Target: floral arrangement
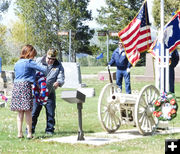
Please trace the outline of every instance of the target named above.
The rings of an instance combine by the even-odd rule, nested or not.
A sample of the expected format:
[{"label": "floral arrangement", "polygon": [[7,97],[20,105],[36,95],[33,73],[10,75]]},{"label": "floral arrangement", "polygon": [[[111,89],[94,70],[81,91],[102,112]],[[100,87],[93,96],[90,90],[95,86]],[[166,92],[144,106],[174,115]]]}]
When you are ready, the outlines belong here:
[{"label": "floral arrangement", "polygon": [[41,105],[45,105],[47,104],[48,94],[48,89],[46,83],[46,78],[44,74],[40,72],[37,72],[36,75],[36,81],[32,86],[32,92],[34,99],[35,97],[36,103],[39,103]]},{"label": "floral arrangement", "polygon": [[153,108],[154,110],[153,115],[159,119],[160,120],[165,121],[169,120],[169,121],[176,117],[177,113],[178,106],[175,95],[173,94],[175,93],[162,93],[155,102],[154,101]]},{"label": "floral arrangement", "polygon": [[2,94],[0,92],[0,97],[3,101],[7,102],[8,100],[8,98]]}]

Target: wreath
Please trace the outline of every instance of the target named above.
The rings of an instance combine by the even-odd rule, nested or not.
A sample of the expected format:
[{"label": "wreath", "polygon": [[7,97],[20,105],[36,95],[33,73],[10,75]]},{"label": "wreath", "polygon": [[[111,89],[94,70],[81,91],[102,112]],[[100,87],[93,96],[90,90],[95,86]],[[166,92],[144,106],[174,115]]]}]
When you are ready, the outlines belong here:
[{"label": "wreath", "polygon": [[162,93],[154,103],[153,106],[154,112],[153,110],[153,115],[159,119],[159,120],[166,121],[168,120],[169,121],[173,119],[177,116],[177,112],[178,106],[175,95],[174,93]]},{"label": "wreath", "polygon": [[48,95],[48,91],[46,83],[46,78],[44,74],[40,72],[37,72],[35,78],[36,82],[32,85],[32,92],[33,96],[35,99],[36,103],[40,104],[41,105],[46,105],[47,103]]}]

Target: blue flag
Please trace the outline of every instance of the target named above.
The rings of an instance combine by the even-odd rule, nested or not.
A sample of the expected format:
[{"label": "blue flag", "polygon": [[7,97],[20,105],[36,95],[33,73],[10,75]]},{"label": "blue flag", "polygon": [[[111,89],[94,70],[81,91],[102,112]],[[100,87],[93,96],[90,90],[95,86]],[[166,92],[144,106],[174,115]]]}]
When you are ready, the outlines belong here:
[{"label": "blue flag", "polygon": [[103,57],[103,53],[102,53],[96,57],[97,60],[100,59],[104,58]]},{"label": "blue flag", "polygon": [[[170,53],[176,49],[176,48],[180,43],[180,12],[179,10],[176,14],[169,22],[164,28],[164,49],[169,49],[169,51]],[[157,48],[160,52],[160,43],[158,39],[156,39],[150,48],[149,52],[155,57],[156,56],[155,51]]]}]

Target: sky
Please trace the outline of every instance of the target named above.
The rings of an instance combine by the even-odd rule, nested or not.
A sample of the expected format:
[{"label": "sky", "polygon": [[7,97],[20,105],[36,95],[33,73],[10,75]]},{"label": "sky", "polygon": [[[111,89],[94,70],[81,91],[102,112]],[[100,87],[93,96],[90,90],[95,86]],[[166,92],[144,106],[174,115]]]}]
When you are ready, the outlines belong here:
[{"label": "sky", "polygon": [[[105,6],[106,5],[105,0],[90,0],[88,7],[89,10],[92,10],[92,17],[95,19],[96,18],[98,14],[96,10],[101,8],[101,6]],[[11,24],[12,22],[17,20],[17,18],[14,13],[13,8],[14,8],[14,4],[13,4],[15,0],[12,0],[12,3],[8,11],[3,17],[4,18],[3,23],[7,26],[11,26]],[[154,0],[147,0],[148,4],[149,14],[150,21],[152,24],[152,20],[153,20],[151,15],[152,1]],[[95,20],[92,21],[89,21],[88,24],[90,27],[91,28],[97,28],[101,26],[97,25],[97,24]]]}]

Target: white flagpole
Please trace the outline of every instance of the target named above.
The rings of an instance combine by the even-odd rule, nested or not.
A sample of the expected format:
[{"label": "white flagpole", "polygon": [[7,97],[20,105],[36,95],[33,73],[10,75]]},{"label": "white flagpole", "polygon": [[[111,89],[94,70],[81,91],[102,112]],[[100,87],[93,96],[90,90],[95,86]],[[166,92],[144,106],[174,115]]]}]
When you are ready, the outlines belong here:
[{"label": "white flagpole", "polygon": [[169,51],[170,50],[166,49],[166,92],[169,92]]},{"label": "white flagpole", "polygon": [[160,50],[156,49],[155,52],[157,56],[156,55],[155,62],[155,81],[156,87],[159,91],[160,89],[160,65],[159,60],[160,54],[159,56],[159,51]]},{"label": "white flagpole", "polygon": [[160,81],[161,79],[160,84],[161,82],[160,92],[164,92],[164,83],[165,85],[164,78],[164,55],[165,57],[164,50],[164,44],[163,40],[164,26],[164,0],[161,0],[161,37],[160,41],[161,45],[161,52],[160,50],[161,54],[161,58],[160,62],[161,68],[161,74]]}]

